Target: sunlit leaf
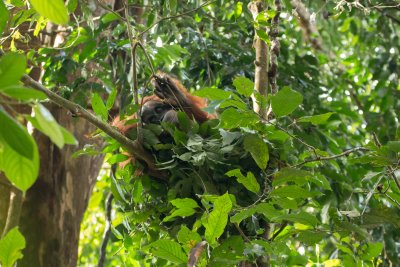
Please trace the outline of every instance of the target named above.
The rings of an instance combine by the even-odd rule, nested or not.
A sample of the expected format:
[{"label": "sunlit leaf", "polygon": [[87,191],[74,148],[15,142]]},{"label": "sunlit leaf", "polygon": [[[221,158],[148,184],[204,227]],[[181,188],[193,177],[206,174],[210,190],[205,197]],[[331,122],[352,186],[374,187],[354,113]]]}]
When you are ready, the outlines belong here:
[{"label": "sunlit leaf", "polygon": [[60,127],[52,115],[43,105],[39,104],[37,104],[34,108],[35,113],[35,117],[37,121],[40,126],[40,130],[46,135],[50,138],[50,140],[60,148],[63,148],[64,144],[65,144],[64,137],[63,133]]},{"label": "sunlit leaf", "polygon": [[37,12],[43,16],[49,19],[53,22],[57,24],[65,24],[69,21],[69,17],[67,9],[64,4],[65,3],[61,0],[30,0],[30,2]]},{"label": "sunlit leaf", "polygon": [[24,101],[39,100],[43,100],[47,98],[47,97],[44,93],[37,90],[17,85],[12,85],[4,88],[0,88],[0,93],[1,93],[9,97],[13,98],[17,100]]},{"label": "sunlit leaf", "polygon": [[19,231],[17,226],[8,232],[0,241],[0,262],[3,267],[13,267],[17,260],[23,258],[22,250],[26,247],[26,242],[24,237]]},{"label": "sunlit leaf", "polygon": [[291,113],[301,104],[303,100],[303,96],[299,93],[289,88],[289,87],[285,86],[277,93],[271,97],[271,103],[272,109],[274,113],[277,117],[281,117],[287,115]]},{"label": "sunlit leaf", "polygon": [[334,112],[328,112],[328,113],[317,115],[312,116],[308,116],[302,117],[298,119],[298,122],[310,122],[315,125],[323,124],[326,123],[333,113]]},{"label": "sunlit leaf", "polygon": [[24,73],[26,68],[26,59],[24,55],[14,53],[10,53],[5,55],[0,58],[0,90],[11,85],[16,85]]},{"label": "sunlit leaf", "polygon": [[151,250],[152,254],[156,256],[169,261],[175,264],[183,264],[187,262],[187,255],[184,253],[182,248],[177,242],[169,240],[164,239],[160,239],[150,244]]}]

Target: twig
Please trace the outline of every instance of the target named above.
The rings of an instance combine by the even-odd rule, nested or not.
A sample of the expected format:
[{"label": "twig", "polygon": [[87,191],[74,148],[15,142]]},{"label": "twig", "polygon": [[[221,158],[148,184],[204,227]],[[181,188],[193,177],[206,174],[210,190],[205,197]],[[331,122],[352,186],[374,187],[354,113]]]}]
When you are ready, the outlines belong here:
[{"label": "twig", "polygon": [[28,75],[24,75],[21,80],[25,83],[24,84],[32,87],[46,94],[49,99],[56,104],[67,109],[72,112],[72,113],[85,119],[114,139],[120,143],[124,147],[137,159],[142,161],[146,163],[151,175],[160,179],[165,180],[167,176],[165,172],[158,171],[155,165],[154,160],[151,154],[144,149],[140,143],[135,140],[131,140],[122,134],[117,130],[107,123],[103,121],[85,109],[81,106],[60,96],[46,88],[40,83],[34,80],[30,77]]},{"label": "twig", "polygon": [[8,231],[17,226],[18,226],[21,210],[23,198],[23,194],[20,190],[13,186],[11,190],[10,191],[10,201],[8,210],[7,217],[3,232],[1,237],[4,237],[8,232]]},{"label": "twig", "polygon": [[251,242],[251,240],[247,237],[238,224],[239,223],[234,223],[235,226],[238,231],[243,238],[244,240],[245,238],[246,242]]},{"label": "twig", "polygon": [[216,2],[216,0],[211,0],[213,1],[207,1],[198,7],[194,9],[186,11],[182,13],[175,15],[165,17],[158,20],[151,25],[147,28],[141,32],[137,34],[137,37],[140,37],[162,21],[176,18],[184,16],[188,14],[196,11],[214,2]]},{"label": "twig", "polygon": [[126,22],[126,19],[124,18],[114,10],[100,0],[97,0],[97,1],[102,8],[112,13],[118,17],[118,19],[124,22]]},{"label": "twig", "polygon": [[386,193],[383,194],[388,198],[400,208],[400,203],[394,199],[389,195]]},{"label": "twig", "polygon": [[[100,253],[100,256],[98,262],[97,267],[103,267],[104,265],[105,260],[106,256],[106,248],[110,237],[111,231],[111,220],[112,220],[111,216],[112,204],[113,196],[111,192],[107,195],[106,202],[106,223],[103,238],[101,245],[99,255]],[[111,172],[111,175],[113,175],[114,170],[112,168]]]},{"label": "twig", "polygon": [[297,164],[293,166],[295,168],[303,165],[307,163],[319,161],[327,161],[341,157],[346,156],[357,151],[368,151],[368,149],[363,147],[356,147],[343,152],[342,153],[326,157],[321,157],[317,156],[317,158],[305,160],[304,162]]}]

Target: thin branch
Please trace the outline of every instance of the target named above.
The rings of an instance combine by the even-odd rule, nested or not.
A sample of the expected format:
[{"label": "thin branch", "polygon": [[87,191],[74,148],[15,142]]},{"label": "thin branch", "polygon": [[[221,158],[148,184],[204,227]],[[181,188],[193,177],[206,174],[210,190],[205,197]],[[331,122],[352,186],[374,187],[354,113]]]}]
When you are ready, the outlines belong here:
[{"label": "thin branch", "polygon": [[1,238],[5,236],[8,232],[8,231],[17,226],[18,226],[21,210],[23,199],[23,194],[20,190],[13,186],[11,190],[10,191],[10,201],[7,216],[6,222]]},{"label": "thin branch", "polygon": [[245,234],[238,224],[239,223],[234,223],[235,226],[238,231],[243,238],[246,242],[251,242],[251,241]]},{"label": "thin branch", "polygon": [[200,9],[217,1],[215,0],[211,0],[213,1],[207,1],[198,7],[194,9],[186,11],[182,13],[175,15],[165,17],[158,20],[151,25],[147,28],[141,32],[137,34],[137,37],[140,37],[162,21],[176,18],[184,16],[190,13],[195,12]]},{"label": "thin branch", "polygon": [[325,157],[321,157],[317,156],[317,158],[305,160],[304,162],[298,164],[293,166],[294,168],[297,167],[301,166],[307,163],[321,161],[327,161],[342,157],[358,151],[367,151],[369,150],[363,147],[356,147],[343,152],[339,154],[334,155]]},{"label": "thin branch", "polygon": [[[111,220],[112,220],[111,216],[112,204],[113,196],[111,192],[107,195],[106,202],[106,224],[102,241],[99,254],[100,254],[98,262],[97,267],[103,267],[104,265],[105,260],[106,256],[106,249],[111,233]],[[111,173],[112,176],[114,171],[114,170],[112,168]]]},{"label": "thin branch", "polygon": [[85,119],[114,139],[120,143],[133,157],[145,163],[149,169],[149,174],[160,179],[165,180],[167,177],[165,172],[158,171],[155,165],[154,160],[151,154],[144,149],[140,143],[135,140],[131,140],[122,134],[116,129],[107,123],[103,121],[96,116],[85,109],[81,106],[60,96],[46,88],[40,83],[34,80],[30,77],[28,75],[24,75],[21,80],[23,81],[25,85],[30,86],[46,94],[49,99],[56,104],[60,106],[69,110],[73,114],[77,116],[81,117]]},{"label": "thin branch", "polygon": [[126,19],[122,17],[119,13],[114,10],[106,4],[101,1],[102,0],[97,0],[97,1],[102,8],[112,13],[118,17],[118,19],[124,22],[126,22]]}]

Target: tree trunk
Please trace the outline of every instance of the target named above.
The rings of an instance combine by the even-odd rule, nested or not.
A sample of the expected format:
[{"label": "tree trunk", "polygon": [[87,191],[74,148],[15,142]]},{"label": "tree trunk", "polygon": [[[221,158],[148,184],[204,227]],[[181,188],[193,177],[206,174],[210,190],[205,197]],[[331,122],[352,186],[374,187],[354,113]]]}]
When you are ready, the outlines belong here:
[{"label": "tree trunk", "polygon": [[87,206],[90,196],[103,160],[103,156],[84,156],[77,158],[72,158],[72,154],[86,144],[95,142],[101,144],[101,140],[90,140],[86,136],[96,129],[83,119],[72,119],[65,110],[53,106],[50,110],[58,122],[75,135],[79,142],[79,147],[67,146],[60,150],[45,136],[39,133],[35,134],[39,149],[41,165],[39,178],[32,188],[27,191],[21,214],[20,228],[27,241],[26,249],[23,251],[24,257],[17,266],[33,266],[37,267],[60,266],[76,266],[77,262],[80,224]]}]

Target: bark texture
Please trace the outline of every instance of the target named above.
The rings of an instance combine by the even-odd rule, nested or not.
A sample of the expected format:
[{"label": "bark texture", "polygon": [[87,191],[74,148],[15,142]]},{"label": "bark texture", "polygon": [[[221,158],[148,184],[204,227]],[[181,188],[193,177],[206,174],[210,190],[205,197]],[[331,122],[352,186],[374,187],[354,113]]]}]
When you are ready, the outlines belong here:
[{"label": "bark texture", "polygon": [[66,146],[60,151],[47,137],[39,133],[34,134],[39,147],[40,159],[40,173],[39,178],[32,188],[27,191],[21,214],[20,229],[27,240],[27,248],[23,251],[24,257],[17,266],[33,266],[37,267],[60,266],[76,266],[77,262],[80,225],[90,196],[103,160],[103,156],[84,156],[77,158],[71,158],[72,154],[86,144],[96,142],[100,145],[102,141],[86,138],[95,128],[83,119],[72,119],[64,109],[52,106],[50,110],[57,121],[71,132],[78,138],[79,146]]},{"label": "bark texture", "polygon": [[[255,49],[256,53],[255,64],[255,79],[254,83],[255,87],[255,91],[259,93],[261,97],[266,99],[268,94],[268,88],[269,80],[268,82],[269,60],[269,48],[266,42],[264,42],[256,33],[255,35],[253,45]],[[266,8],[264,2],[265,1],[254,1],[249,3],[248,8],[252,14],[253,18],[256,19],[259,13],[263,12]],[[267,119],[267,108],[260,105],[260,101],[257,100],[254,94],[252,95],[253,105],[253,110],[261,116],[262,118]],[[266,32],[266,27],[259,26],[257,30]]]}]

